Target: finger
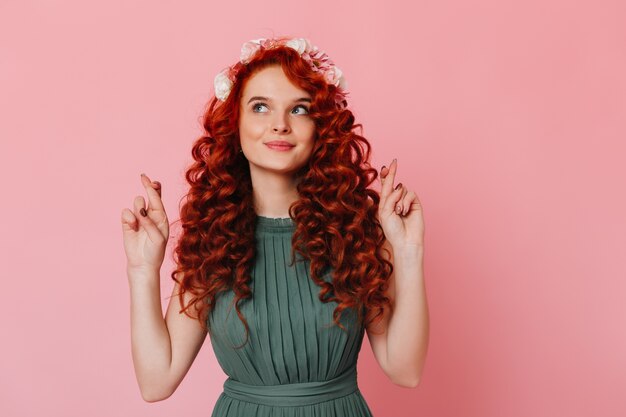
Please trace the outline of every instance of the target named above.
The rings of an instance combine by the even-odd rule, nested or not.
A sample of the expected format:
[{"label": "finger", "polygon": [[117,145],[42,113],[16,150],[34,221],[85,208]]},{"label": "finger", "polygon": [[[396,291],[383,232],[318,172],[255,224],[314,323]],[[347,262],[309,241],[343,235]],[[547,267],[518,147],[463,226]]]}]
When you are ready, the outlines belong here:
[{"label": "finger", "polygon": [[[142,173],[140,177],[142,184],[146,190],[148,197],[148,211],[153,210],[164,210],[161,198],[162,191],[161,188],[161,184],[157,181],[151,181],[149,177],[146,174]],[[159,198],[154,202],[155,195]],[[155,193],[151,191],[157,192]]]},{"label": "finger", "polygon": [[391,163],[383,182],[381,192],[381,198],[386,198],[393,190],[394,192],[394,187],[393,183],[395,178],[395,176],[397,169],[397,159],[394,159]]},{"label": "finger", "polygon": [[406,215],[411,209],[415,208],[415,204],[419,204],[419,200],[415,192],[414,191],[410,191],[404,196],[403,201],[403,208],[402,215]]},{"label": "finger", "polygon": [[389,169],[384,165],[383,165],[380,171],[380,175],[383,180],[385,179],[389,171]]},{"label": "finger", "polygon": [[[147,214],[145,210],[145,202],[143,196],[137,196],[134,201],[134,214],[138,221],[140,227],[144,228],[146,231],[150,240],[155,243],[162,242],[164,238],[160,231],[153,221]],[[142,209],[144,209],[145,217],[142,213]]]},{"label": "finger", "polygon": [[395,207],[396,214],[397,214],[401,215],[404,210],[404,205],[403,200],[408,191],[408,190],[406,186],[401,186],[401,194]]},{"label": "finger", "polygon": [[161,188],[160,183],[158,186],[154,185],[146,175],[142,173],[141,176],[141,181],[145,188],[148,196],[148,201],[149,201],[147,210],[164,211],[164,207],[161,198]]},{"label": "finger", "polygon": [[403,191],[403,187],[402,183],[398,183],[395,189],[392,190],[385,200],[382,209],[385,214],[390,214],[395,212],[395,207],[399,201]]},{"label": "finger", "polygon": [[132,211],[127,208],[124,208],[121,215],[122,227],[124,232],[127,231],[132,230],[136,232],[138,229],[138,222],[135,216]]},{"label": "finger", "polygon": [[160,199],[161,197],[161,186],[160,182],[156,181],[152,181],[152,184],[157,192],[159,196]]}]

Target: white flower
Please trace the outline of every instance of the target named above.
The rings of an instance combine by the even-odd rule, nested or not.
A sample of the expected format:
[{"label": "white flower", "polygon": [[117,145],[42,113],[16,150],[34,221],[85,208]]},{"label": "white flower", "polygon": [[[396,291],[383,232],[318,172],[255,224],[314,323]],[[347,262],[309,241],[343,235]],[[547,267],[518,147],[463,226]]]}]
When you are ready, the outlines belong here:
[{"label": "white flower", "polygon": [[328,83],[332,84],[341,88],[345,90],[346,88],[346,84],[345,79],[342,72],[339,67],[333,66],[325,71],[324,76]]},{"label": "white flower", "polygon": [[348,87],[347,82],[344,76],[343,75],[339,78],[338,83],[338,85],[340,89],[345,90],[347,90]]},{"label": "white flower", "polygon": [[261,42],[265,39],[261,38],[261,39],[254,40],[246,42],[242,45],[240,56],[240,61],[245,64],[249,62],[249,61],[256,53],[260,48]]},{"label": "white flower", "polygon": [[214,84],[215,96],[222,101],[225,101],[228,96],[233,85],[233,82],[228,78],[227,73],[228,69],[225,69],[218,74],[217,74],[214,80]]},{"label": "white flower", "polygon": [[305,52],[312,50],[311,44],[310,43],[307,39],[303,38],[293,38],[295,39],[291,39],[285,43],[285,45],[295,50],[301,55]]}]

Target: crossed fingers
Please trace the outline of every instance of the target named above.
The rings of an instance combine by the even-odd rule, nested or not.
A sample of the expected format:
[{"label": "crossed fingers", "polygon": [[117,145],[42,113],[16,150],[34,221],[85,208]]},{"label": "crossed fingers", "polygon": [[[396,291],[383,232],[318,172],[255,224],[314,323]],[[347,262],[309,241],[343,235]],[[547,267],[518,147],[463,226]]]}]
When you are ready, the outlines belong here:
[{"label": "crossed fingers", "polygon": [[[396,212],[396,214],[404,216],[408,213],[411,207],[411,203],[416,195],[413,191],[409,191],[401,182],[394,186],[394,182],[398,164],[396,159],[394,159],[389,167],[384,166],[381,168],[380,175],[382,185],[381,196],[384,205],[383,209],[389,209]],[[395,207],[389,207],[394,204],[395,204]]]}]

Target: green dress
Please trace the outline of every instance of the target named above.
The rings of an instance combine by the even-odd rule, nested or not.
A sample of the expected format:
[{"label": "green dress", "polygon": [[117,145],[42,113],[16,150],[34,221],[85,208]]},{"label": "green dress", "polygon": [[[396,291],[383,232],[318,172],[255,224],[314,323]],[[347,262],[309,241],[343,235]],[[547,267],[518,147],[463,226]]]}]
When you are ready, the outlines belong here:
[{"label": "green dress", "polygon": [[[235,295],[230,291],[220,294],[216,300],[216,305],[209,318],[212,329],[210,336],[212,346],[219,364],[228,377],[224,383],[223,390],[214,406],[212,417],[373,417],[371,412],[357,385],[357,361],[365,330],[363,326],[357,326],[356,312],[352,309],[343,310],[341,321],[347,332],[334,325],[332,315],[336,302],[323,303],[318,297],[320,289],[309,276],[309,260],[298,261],[292,266],[288,265],[291,259],[291,239],[296,226],[292,218],[273,218],[257,216],[256,229],[257,252],[250,285],[253,295],[252,299],[240,302],[241,311],[249,324],[249,337],[244,347],[237,349],[245,340],[245,329],[232,303]],[[330,282],[330,274],[325,274],[324,279]],[[302,259],[297,253],[296,260]]]}]

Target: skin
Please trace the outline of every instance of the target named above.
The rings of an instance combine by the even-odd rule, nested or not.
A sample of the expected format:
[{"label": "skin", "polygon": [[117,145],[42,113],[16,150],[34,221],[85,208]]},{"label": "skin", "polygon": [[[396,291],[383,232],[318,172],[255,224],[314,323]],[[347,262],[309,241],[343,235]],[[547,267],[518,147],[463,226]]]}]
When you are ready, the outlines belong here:
[{"label": "skin", "polygon": [[380,172],[381,187],[378,217],[386,237],[381,254],[392,263],[394,269],[388,280],[389,285],[386,294],[391,300],[392,309],[385,307],[381,321],[366,327],[371,347],[377,361],[387,376],[397,385],[414,388],[418,386],[423,370],[426,357],[429,337],[429,315],[426,294],[423,263],[424,253],[424,226],[422,206],[415,192],[409,191],[403,183],[394,184],[397,174],[398,162],[395,158],[387,169],[384,165]]},{"label": "skin", "polygon": [[[270,66],[261,70],[249,78],[243,89],[240,104],[239,132],[241,148],[249,163],[256,211],[258,215],[269,217],[289,217],[288,210],[290,205],[298,199],[294,173],[307,163],[312,152],[315,138],[315,122],[308,116],[311,97],[308,93],[291,83],[280,66]],[[286,151],[277,151],[268,147],[265,143],[273,140],[284,140],[296,146]],[[252,99],[255,97],[263,97],[266,99]]]}]

